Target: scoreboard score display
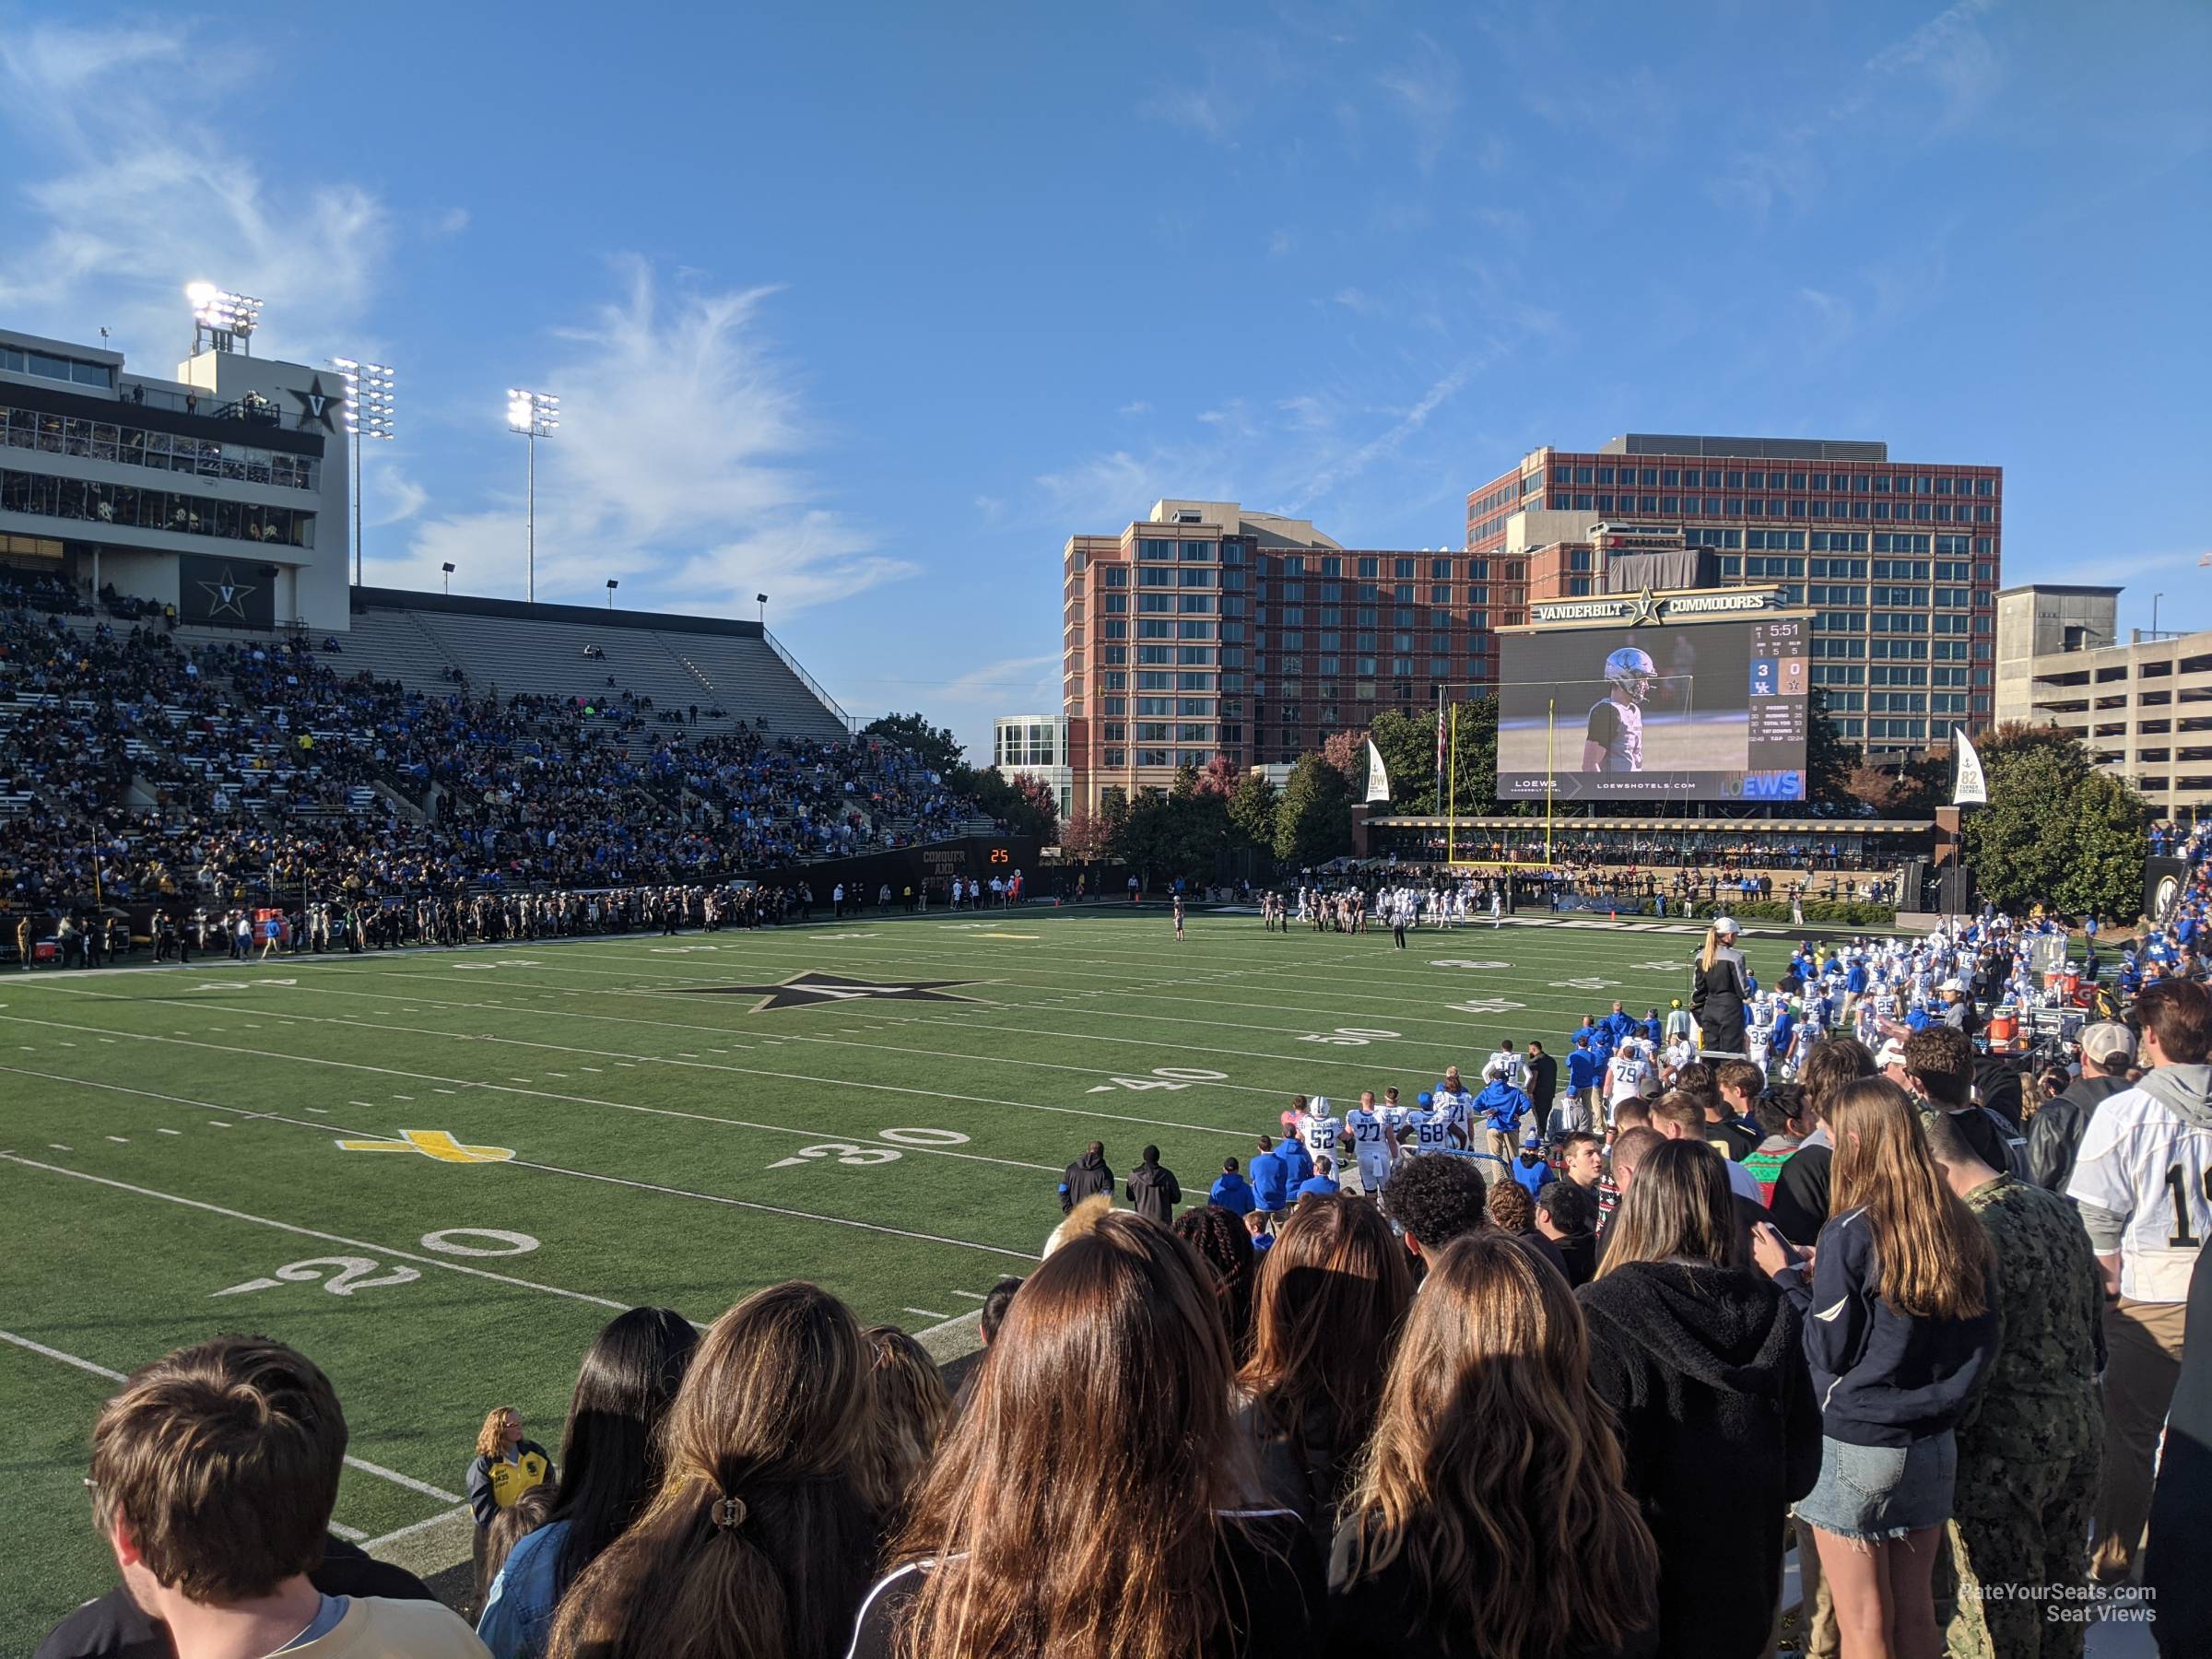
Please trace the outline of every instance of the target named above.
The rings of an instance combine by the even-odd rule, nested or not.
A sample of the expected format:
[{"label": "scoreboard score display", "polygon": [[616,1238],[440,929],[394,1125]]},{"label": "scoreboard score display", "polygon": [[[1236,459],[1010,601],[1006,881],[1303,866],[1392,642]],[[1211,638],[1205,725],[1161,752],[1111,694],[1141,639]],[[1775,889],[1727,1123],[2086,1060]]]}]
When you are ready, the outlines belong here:
[{"label": "scoreboard score display", "polygon": [[1811,702],[1809,613],[1781,609],[1778,588],[1610,595],[1537,604],[1529,628],[1501,629],[1497,795],[1500,800],[1546,799],[1804,800]]}]

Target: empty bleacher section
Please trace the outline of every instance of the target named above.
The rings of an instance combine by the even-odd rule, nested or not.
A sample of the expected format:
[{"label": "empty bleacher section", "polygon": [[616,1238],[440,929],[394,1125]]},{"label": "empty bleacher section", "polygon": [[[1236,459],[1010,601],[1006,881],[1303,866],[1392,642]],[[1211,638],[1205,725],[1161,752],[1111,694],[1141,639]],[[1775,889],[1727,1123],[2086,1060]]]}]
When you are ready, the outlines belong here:
[{"label": "empty bleacher section", "polygon": [[234,630],[181,628],[123,602],[100,614],[0,578],[0,884],[18,904],[83,904],[97,888],[108,900],[309,888],[406,893],[700,881],[938,840],[974,827],[974,814],[903,751],[861,736],[757,626],[368,591],[347,636],[269,639]]},{"label": "empty bleacher section", "polygon": [[566,697],[612,688],[649,700],[657,711],[699,709],[702,726],[715,730],[737,719],[772,735],[836,741],[850,730],[844,712],[809,683],[757,623],[414,594],[371,588],[356,592],[352,631],[341,641],[344,653],[412,690],[450,692],[456,672],[477,695],[525,693]]}]

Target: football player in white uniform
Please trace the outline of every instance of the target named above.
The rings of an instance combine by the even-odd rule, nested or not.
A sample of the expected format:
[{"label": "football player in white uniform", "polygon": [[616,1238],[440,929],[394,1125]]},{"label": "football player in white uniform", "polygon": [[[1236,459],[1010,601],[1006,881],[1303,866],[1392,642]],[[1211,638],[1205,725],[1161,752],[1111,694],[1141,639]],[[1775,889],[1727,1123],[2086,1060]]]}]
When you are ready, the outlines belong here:
[{"label": "football player in white uniform", "polygon": [[1382,1112],[1378,1112],[1372,1091],[1362,1092],[1358,1105],[1345,1114],[1345,1127],[1351,1136],[1362,1191],[1370,1196],[1379,1194],[1388,1176],[1392,1160]]},{"label": "football player in white uniform", "polygon": [[1335,1115],[1326,1097],[1314,1097],[1300,1116],[1297,1130],[1317,1169],[1321,1158],[1327,1157],[1333,1166],[1338,1161],[1340,1138],[1344,1131],[1344,1123]]},{"label": "football player in white uniform", "polygon": [[1525,1065],[1511,1039],[1501,1040],[1498,1050],[1487,1059],[1481,1075],[1485,1082],[1501,1078],[1513,1088],[1525,1090]]}]

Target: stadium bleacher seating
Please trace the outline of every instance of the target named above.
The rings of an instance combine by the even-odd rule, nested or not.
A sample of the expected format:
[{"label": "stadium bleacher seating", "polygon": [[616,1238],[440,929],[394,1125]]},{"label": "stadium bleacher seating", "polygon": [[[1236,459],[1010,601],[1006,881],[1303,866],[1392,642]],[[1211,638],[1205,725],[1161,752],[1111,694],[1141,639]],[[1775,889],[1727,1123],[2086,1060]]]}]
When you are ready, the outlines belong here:
[{"label": "stadium bleacher seating", "polygon": [[0,877],[17,906],[83,905],[96,889],[111,903],[166,891],[236,892],[261,881],[408,891],[706,879],[937,838],[975,829],[975,815],[903,750],[850,733],[844,715],[760,632],[735,633],[641,617],[604,623],[455,605],[414,606],[377,589],[346,637],[265,639],[75,607],[72,598],[0,580]]}]

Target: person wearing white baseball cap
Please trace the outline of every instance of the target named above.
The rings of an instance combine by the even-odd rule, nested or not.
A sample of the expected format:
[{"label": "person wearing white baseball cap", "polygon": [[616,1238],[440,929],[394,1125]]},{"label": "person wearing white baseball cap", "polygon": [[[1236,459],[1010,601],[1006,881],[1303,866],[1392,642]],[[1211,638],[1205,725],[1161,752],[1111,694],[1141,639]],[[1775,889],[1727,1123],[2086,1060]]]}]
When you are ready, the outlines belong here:
[{"label": "person wearing white baseball cap", "polygon": [[2084,1131],[2100,1101],[2129,1088],[2125,1073],[2135,1063],[2136,1049],[2135,1035],[2124,1024],[2100,1021],[2085,1028],[2079,1035],[2080,1077],[2038,1110],[2028,1133],[2028,1151],[2030,1179],[2047,1190],[2064,1194],[2072,1171]]},{"label": "person wearing white baseball cap", "polygon": [[1734,919],[1724,914],[1712,922],[1696,969],[1691,1006],[1700,1022],[1700,1056],[1709,1061],[1744,1057],[1746,1049],[1745,1003],[1748,994],[1748,972],[1736,947],[1737,926]]}]

